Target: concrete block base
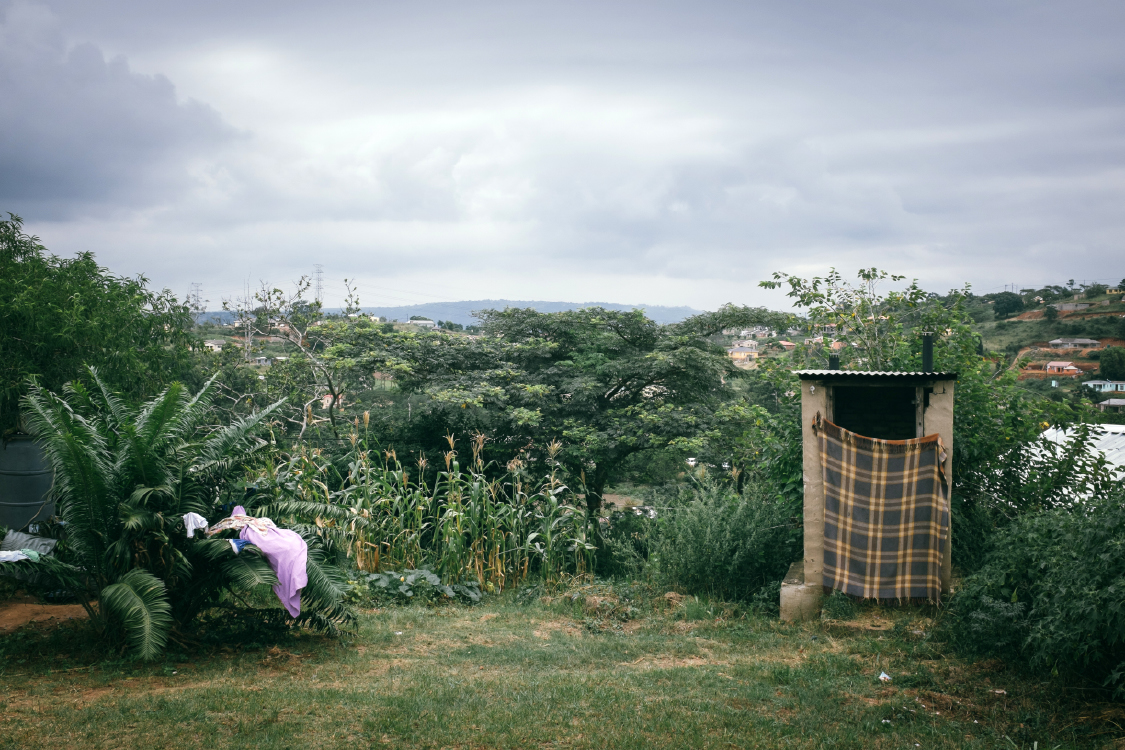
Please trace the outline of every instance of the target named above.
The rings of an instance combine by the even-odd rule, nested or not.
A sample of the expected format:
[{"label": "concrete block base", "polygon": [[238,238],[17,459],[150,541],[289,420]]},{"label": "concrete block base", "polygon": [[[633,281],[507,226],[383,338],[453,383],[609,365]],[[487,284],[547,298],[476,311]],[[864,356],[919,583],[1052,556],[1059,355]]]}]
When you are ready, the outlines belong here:
[{"label": "concrete block base", "polygon": [[798,622],[812,620],[816,620],[820,618],[823,597],[823,585],[791,584],[783,583],[781,588],[780,605],[780,620],[788,622]]},{"label": "concrete block base", "polygon": [[819,619],[821,611],[823,595],[823,585],[809,585],[804,582],[804,565],[803,560],[792,564],[781,586],[780,603],[780,620],[790,622],[796,622]]}]

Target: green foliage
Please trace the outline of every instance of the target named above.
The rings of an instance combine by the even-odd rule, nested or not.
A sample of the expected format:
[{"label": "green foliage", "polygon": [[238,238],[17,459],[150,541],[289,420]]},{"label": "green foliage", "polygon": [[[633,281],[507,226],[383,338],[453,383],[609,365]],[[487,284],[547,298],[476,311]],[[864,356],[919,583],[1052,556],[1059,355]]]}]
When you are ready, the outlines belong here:
[{"label": "green foliage", "polygon": [[1099,362],[1100,376],[1106,379],[1117,380],[1125,380],[1125,347],[1107,347],[1101,354]]},{"label": "green foliage", "polygon": [[1024,299],[1014,292],[1000,292],[992,296],[995,315],[1001,318],[1020,312],[1024,309]]},{"label": "green foliage", "polygon": [[367,575],[363,578],[377,598],[384,598],[396,601],[418,601],[433,602],[445,600],[455,600],[467,603],[475,603],[480,601],[482,596],[479,581],[471,580],[448,584],[443,583],[440,577],[430,569],[423,569],[398,572],[392,570]]},{"label": "green foliage", "polygon": [[338,341],[327,353],[363,372],[392,372],[401,389],[425,397],[417,403],[421,418],[432,434],[480,432],[489,436],[505,462],[521,451],[532,461],[546,461],[547,445],[557,440],[563,447],[557,459],[585,493],[588,510],[597,511],[611,473],[633,454],[679,445],[698,436],[710,423],[714,411],[730,393],[726,381],[735,370],[723,349],[706,338],[720,325],[754,315],[731,308],[674,326],[659,326],[641,313],[588,309],[550,314],[518,309],[480,312],[485,336],[475,339],[439,333],[386,335],[372,328],[338,329]]},{"label": "green foliage", "polygon": [[[37,562],[0,563],[0,572],[14,574],[33,571],[58,588],[78,592],[97,628],[111,639],[124,638],[135,654],[151,660],[163,649],[172,631],[185,629],[203,610],[221,604],[227,591],[245,591],[278,581],[263,559],[248,549],[236,558],[225,539],[186,538],[181,517],[191,511],[216,521],[225,514],[219,507],[242,495],[237,480],[268,444],[256,435],[272,408],[226,426],[213,427],[209,384],[193,396],[177,383],[137,409],[129,408],[92,368],[88,373],[93,388],[68,383],[62,397],[33,384],[23,403],[31,428],[43,445],[55,475],[54,491],[65,530],[56,557],[43,557]],[[309,584],[304,591],[301,621],[328,631],[351,620],[353,615],[342,606],[343,584],[337,572],[324,564],[314,536],[309,553]],[[98,598],[98,604],[88,603],[86,595]]]},{"label": "green foliage", "polygon": [[187,307],[177,302],[168,290],[157,292],[148,289],[145,277],[129,279],[112,275],[87,252],[67,260],[49,254],[36,237],[22,233],[22,219],[10,214],[9,220],[0,220],[0,432],[8,432],[18,427],[20,398],[27,393],[28,377],[35,377],[41,386],[54,391],[84,373],[83,365],[96,365],[103,380],[133,400],[151,397],[172,379],[185,376],[190,370],[189,334],[192,323]]},{"label": "green foliage", "polygon": [[139,568],[134,568],[119,578],[118,582],[105,587],[100,594],[100,606],[118,623],[124,628],[127,640],[134,653],[144,659],[154,659],[163,651],[173,622],[164,582],[147,571]]},{"label": "green foliage", "polygon": [[1050,322],[1058,321],[1059,315],[1058,309],[1052,305],[1045,305],[1043,310],[1045,319]]},{"label": "green foliage", "polygon": [[[871,268],[858,271],[858,284],[849,283],[833,268],[827,276],[805,279],[779,272],[769,281],[760,282],[760,286],[771,289],[789,286],[788,295],[797,307],[806,310],[805,329],[811,335],[821,334],[849,345],[839,351],[842,368],[866,370],[919,370],[921,357],[920,332],[927,331],[939,334],[935,346],[935,364],[940,370],[967,352],[976,352],[976,343],[969,330],[970,319],[965,307],[969,289],[953,290],[945,299],[926,292],[913,280],[905,289],[879,293],[878,288],[883,282],[901,282],[906,278]],[[796,364],[823,368],[827,362],[827,350],[798,352]]]},{"label": "green foliage", "polygon": [[999,533],[993,549],[982,569],[968,578],[951,603],[949,631],[956,643],[974,653],[999,655],[1035,669],[1095,679],[1114,689],[1116,696],[1125,695],[1125,503],[1119,491],[1111,497],[1023,516]]},{"label": "green foliage", "polygon": [[849,620],[856,616],[856,608],[855,603],[851,597],[840,591],[833,590],[823,601],[822,614],[826,618],[834,620]]},{"label": "green foliage", "polygon": [[564,574],[584,574],[592,569],[594,546],[585,513],[575,507],[573,494],[560,481],[553,466],[559,445],[549,446],[550,473],[538,482],[530,477],[524,461],[514,459],[497,479],[487,477],[483,460],[483,435],[475,441],[471,471],[463,471],[452,450],[446,454],[446,471],[439,472],[431,485],[425,479],[426,460],[421,460],[413,479],[392,450],[380,455],[368,449],[366,440],[353,435],[355,447],[340,460],[347,467],[342,476],[320,451],[300,449],[269,470],[258,483],[268,514],[292,519],[297,529],[321,537],[329,547],[350,559],[360,571],[371,573],[389,568],[434,570],[448,586],[472,579],[489,592],[517,585],[533,574],[551,582]]},{"label": "green foliage", "polygon": [[767,487],[748,482],[741,493],[724,484],[704,478],[688,498],[658,509],[658,525],[650,542],[652,574],[661,583],[691,593],[705,594],[723,599],[748,601],[764,586],[781,579],[791,562],[801,555],[799,521],[792,516],[790,507],[775,497]]}]

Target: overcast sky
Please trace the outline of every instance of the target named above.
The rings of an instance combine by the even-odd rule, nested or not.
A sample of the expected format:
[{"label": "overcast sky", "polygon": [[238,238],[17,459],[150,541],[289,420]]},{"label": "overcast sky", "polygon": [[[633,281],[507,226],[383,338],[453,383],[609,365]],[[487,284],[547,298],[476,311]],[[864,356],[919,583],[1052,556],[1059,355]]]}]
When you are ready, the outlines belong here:
[{"label": "overcast sky", "polygon": [[182,295],[197,281],[212,306],[261,280],[283,286],[323,264],[327,305],[339,304],[345,277],[357,280],[363,303],[384,305],[487,297],[687,305],[712,309],[725,302],[782,306],[782,295],[755,287],[775,269],[807,275],[874,265],[917,278],[936,292],[970,281],[979,293],[1072,279],[1115,281],[1125,275],[1125,2],[1104,2],[846,2],[447,2],[443,0],[327,2],[0,1],[0,212],[14,211],[58,255],[90,250],[115,273],[144,275]]}]

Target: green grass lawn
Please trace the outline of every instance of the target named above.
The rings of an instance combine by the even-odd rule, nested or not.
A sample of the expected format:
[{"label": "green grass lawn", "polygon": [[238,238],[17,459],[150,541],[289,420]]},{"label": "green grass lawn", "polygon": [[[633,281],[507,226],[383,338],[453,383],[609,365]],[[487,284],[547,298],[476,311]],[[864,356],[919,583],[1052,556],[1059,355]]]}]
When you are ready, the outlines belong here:
[{"label": "green grass lawn", "polygon": [[584,748],[995,748],[1116,747],[1125,711],[1097,692],[1064,689],[1044,675],[1040,678],[1016,675],[997,662],[971,664],[948,656],[929,637],[930,622],[918,612],[865,607],[855,622],[787,625],[772,619],[692,603],[667,612],[639,602],[630,620],[590,619],[579,602],[521,604],[508,595],[475,607],[393,607],[364,613],[358,632],[339,640],[289,634],[266,644],[192,649],[154,665],[104,657],[90,661],[80,625],[46,635],[27,630],[0,638],[0,747],[118,748],[186,746],[276,748],[344,747],[495,748],[562,747]]}]

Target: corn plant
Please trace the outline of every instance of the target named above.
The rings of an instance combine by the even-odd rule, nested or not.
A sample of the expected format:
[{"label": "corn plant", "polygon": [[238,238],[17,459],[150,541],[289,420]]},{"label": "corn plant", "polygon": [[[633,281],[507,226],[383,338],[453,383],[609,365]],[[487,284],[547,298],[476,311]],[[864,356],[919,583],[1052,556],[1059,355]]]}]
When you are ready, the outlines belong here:
[{"label": "corn plant", "polygon": [[558,477],[554,460],[562,446],[555,442],[550,447],[551,471],[538,481],[531,477],[524,461],[513,460],[500,477],[489,479],[483,457],[484,435],[472,436],[473,457],[467,469],[458,460],[455,437],[447,435],[450,448],[444,455],[444,470],[426,482],[427,460],[419,458],[414,476],[399,460],[393,449],[379,452],[369,448],[367,434],[360,438],[357,418],[343,474],[318,450],[300,447],[261,477],[261,490],[273,494],[268,511],[320,536],[326,544],[347,556],[358,570],[373,574],[388,569],[432,569],[447,584],[472,580],[488,591],[499,591],[537,575],[550,584],[564,574],[583,575],[592,571],[593,544],[588,541],[587,514],[575,506],[573,495]]}]

